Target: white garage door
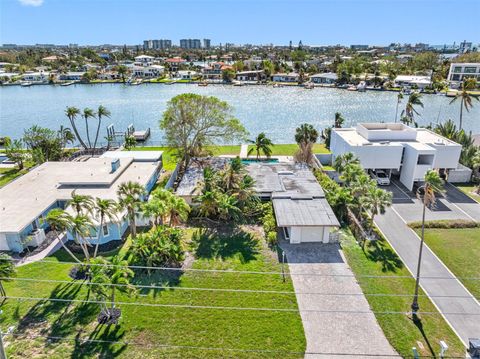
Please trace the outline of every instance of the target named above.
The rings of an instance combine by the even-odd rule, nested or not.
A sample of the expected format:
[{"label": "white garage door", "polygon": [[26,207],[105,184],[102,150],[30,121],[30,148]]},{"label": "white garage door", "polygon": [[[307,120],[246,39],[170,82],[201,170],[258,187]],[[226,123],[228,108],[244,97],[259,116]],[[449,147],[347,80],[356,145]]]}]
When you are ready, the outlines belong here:
[{"label": "white garage door", "polygon": [[328,227],[291,227],[290,236],[290,243],[315,242],[322,242],[327,243],[328,241],[329,231]]}]

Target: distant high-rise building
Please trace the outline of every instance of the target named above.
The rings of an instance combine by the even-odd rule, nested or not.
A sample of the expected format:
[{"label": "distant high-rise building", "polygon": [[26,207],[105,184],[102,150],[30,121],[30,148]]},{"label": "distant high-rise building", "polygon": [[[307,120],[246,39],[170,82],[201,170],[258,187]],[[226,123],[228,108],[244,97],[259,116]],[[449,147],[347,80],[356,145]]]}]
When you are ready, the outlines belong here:
[{"label": "distant high-rise building", "polygon": [[471,51],[472,47],[472,42],[466,42],[464,39],[464,41],[460,43],[459,48],[459,52],[461,53],[465,53]]},{"label": "distant high-rise building", "polygon": [[181,39],[180,42],[180,48],[187,49],[200,49],[201,47],[201,43],[200,39]]},{"label": "distant high-rise building", "polygon": [[303,47],[302,41],[300,39],[298,46],[299,49],[301,50]]},{"label": "distant high-rise building", "polygon": [[172,47],[172,42],[171,40],[163,39],[159,39],[155,40],[145,40],[143,46],[144,50],[155,49],[153,50],[163,49],[167,49]]},{"label": "distant high-rise building", "polygon": [[368,50],[369,46],[370,45],[350,45],[350,48],[353,50]]},{"label": "distant high-rise building", "polygon": [[203,48],[208,49],[210,49],[211,44],[211,40],[209,39],[203,39]]},{"label": "distant high-rise building", "polygon": [[143,43],[143,48],[144,50],[148,50],[153,48],[153,41],[151,40],[144,40]]},{"label": "distant high-rise building", "polygon": [[292,48],[292,40],[289,41],[289,47],[291,51]]}]

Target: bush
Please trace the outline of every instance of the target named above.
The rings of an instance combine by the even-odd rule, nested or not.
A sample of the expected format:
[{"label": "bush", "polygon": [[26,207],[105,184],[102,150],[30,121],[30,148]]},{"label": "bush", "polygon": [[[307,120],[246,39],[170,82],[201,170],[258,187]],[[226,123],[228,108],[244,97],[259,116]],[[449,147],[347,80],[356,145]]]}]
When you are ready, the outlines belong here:
[{"label": "bush", "polygon": [[277,232],[275,231],[271,231],[267,233],[266,238],[267,242],[270,247],[273,247],[277,245],[278,243],[278,239]]},{"label": "bush", "polygon": [[172,228],[164,226],[158,226],[145,233],[139,234],[132,244],[131,251],[131,255],[130,259],[132,263],[148,266],[171,266],[178,267],[184,258],[184,252],[181,245],[181,241],[183,237],[183,231],[177,228]]},{"label": "bush", "polygon": [[265,234],[268,235],[269,232],[276,232],[277,227],[273,209],[273,205],[269,202],[262,205],[262,215],[260,219],[261,222],[263,226]]},{"label": "bush", "polygon": [[[464,220],[437,220],[433,221],[425,221],[425,228],[449,229],[462,228],[475,228],[480,227],[480,223],[472,221]],[[419,229],[423,226],[421,221],[416,222],[412,222],[408,224],[410,228],[415,229]]]}]

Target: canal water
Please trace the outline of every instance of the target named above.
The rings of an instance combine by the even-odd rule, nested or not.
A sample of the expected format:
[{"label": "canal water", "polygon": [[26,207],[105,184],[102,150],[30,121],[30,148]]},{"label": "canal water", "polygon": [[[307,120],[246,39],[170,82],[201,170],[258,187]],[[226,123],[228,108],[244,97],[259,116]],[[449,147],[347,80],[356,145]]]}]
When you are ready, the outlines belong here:
[{"label": "canal water", "polygon": [[[106,135],[105,126],[114,122],[116,131],[123,131],[131,123],[139,130],[150,127],[152,134],[151,141],[156,144],[163,142],[163,135],[158,125],[169,99],[179,94],[190,92],[217,97],[228,102],[233,108],[233,113],[244,125],[253,137],[263,131],[276,143],[292,143],[295,129],[299,124],[307,122],[312,124],[319,130],[332,124],[335,112],[340,112],[346,119],[346,126],[354,125],[359,122],[389,122],[394,120],[395,116],[397,94],[393,92],[369,91],[361,93],[329,88],[317,88],[310,90],[298,87],[245,86],[241,87],[218,85],[202,87],[192,84],[144,84],[137,86],[129,86],[118,84],[78,85],[65,87],[48,85],[27,87],[13,86],[0,87],[0,136],[20,137],[24,129],[36,124],[58,130],[60,125],[70,126],[63,110],[68,106],[97,108],[100,104],[106,107],[112,112],[111,119],[105,119],[101,139]],[[441,95],[423,95],[424,108],[418,108],[417,122],[421,125],[435,124],[450,118],[458,122],[460,103],[448,104],[452,99]],[[464,111],[464,129],[480,134],[480,102],[474,101],[474,108],[469,112]],[[399,113],[405,107],[406,97],[400,106]]]}]

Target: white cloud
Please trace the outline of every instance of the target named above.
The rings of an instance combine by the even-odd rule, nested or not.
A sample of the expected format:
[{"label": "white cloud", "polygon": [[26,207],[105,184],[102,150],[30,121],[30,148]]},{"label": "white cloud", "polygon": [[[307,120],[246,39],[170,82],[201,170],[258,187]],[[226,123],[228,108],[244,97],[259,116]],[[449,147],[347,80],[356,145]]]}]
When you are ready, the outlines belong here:
[{"label": "white cloud", "polygon": [[42,5],[44,1],[45,0],[19,0],[20,3],[25,6],[32,6],[37,7]]}]

